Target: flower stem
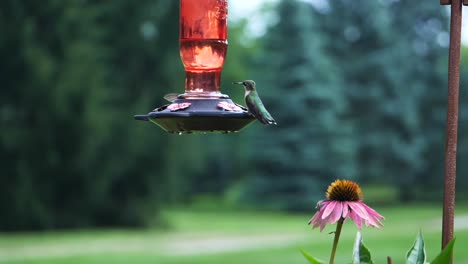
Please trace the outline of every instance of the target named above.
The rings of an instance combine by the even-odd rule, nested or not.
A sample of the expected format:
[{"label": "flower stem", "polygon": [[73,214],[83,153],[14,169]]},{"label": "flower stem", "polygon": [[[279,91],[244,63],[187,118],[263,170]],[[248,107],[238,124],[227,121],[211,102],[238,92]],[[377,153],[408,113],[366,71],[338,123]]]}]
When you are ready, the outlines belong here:
[{"label": "flower stem", "polygon": [[341,231],[343,224],[344,220],[342,217],[337,223],[333,245],[333,246],[330,258],[329,264],[334,264],[334,260],[338,243],[341,232]]}]

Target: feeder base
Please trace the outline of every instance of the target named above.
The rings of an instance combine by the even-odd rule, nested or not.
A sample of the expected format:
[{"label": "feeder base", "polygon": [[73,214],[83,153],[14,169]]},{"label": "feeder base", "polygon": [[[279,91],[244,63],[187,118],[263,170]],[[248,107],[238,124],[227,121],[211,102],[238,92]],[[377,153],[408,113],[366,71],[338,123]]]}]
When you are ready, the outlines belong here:
[{"label": "feeder base", "polygon": [[228,111],[218,105],[220,103],[234,104],[230,98],[225,99],[177,99],[171,104],[162,106],[145,115],[136,115],[133,117],[137,120],[150,121],[156,124],[169,133],[176,133],[181,134],[215,132],[226,133],[237,132],[251,123],[255,119],[252,115],[248,113],[247,108],[237,105],[242,108],[235,111]]}]

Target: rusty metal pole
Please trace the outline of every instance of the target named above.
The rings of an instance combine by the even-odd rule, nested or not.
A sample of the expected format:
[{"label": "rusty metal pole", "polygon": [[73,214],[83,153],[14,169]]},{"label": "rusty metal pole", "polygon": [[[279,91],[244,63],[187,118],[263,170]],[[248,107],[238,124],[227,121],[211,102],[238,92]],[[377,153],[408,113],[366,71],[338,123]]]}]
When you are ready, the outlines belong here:
[{"label": "rusty metal pole", "polygon": [[460,68],[460,48],[462,20],[462,0],[440,0],[441,4],[451,4],[450,38],[449,57],[448,82],[448,92],[446,138],[445,153],[444,197],[442,232],[442,248],[444,248],[453,237],[454,223],[455,200],[456,166],[457,144],[458,120],[459,92]]}]

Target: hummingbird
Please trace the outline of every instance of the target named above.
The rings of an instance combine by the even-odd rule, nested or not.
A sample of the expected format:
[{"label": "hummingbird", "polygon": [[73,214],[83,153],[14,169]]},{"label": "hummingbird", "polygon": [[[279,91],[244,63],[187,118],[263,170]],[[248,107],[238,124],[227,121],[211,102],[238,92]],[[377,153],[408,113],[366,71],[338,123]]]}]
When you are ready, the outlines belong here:
[{"label": "hummingbird", "polygon": [[272,124],[277,125],[276,121],[275,121],[271,115],[264,106],[256,90],[256,83],[252,80],[246,80],[242,82],[235,82],[232,84],[242,84],[245,89],[245,101],[249,112],[258,120],[265,125],[270,125]]}]

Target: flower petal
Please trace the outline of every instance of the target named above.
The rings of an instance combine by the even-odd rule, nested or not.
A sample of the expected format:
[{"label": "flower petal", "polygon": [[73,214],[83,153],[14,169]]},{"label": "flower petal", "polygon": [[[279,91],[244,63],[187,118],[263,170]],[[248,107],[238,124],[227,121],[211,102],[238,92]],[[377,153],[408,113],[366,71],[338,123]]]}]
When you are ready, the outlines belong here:
[{"label": "flower petal", "polygon": [[369,216],[366,222],[366,225],[370,225],[378,228],[379,227],[383,226],[382,222],[379,220],[384,218],[374,210],[365,204],[363,202],[362,205],[364,207],[367,212]]},{"label": "flower petal", "polygon": [[377,218],[385,219],[384,217],[375,211],[375,210],[368,206],[364,203],[362,203],[362,204],[370,216],[371,215],[372,215],[376,217]]},{"label": "flower petal", "polygon": [[322,219],[326,219],[332,212],[338,202],[336,201],[331,201],[325,205],[322,206],[324,207],[321,207],[325,210],[324,211],[322,215]]},{"label": "flower petal", "polygon": [[343,205],[342,216],[345,220],[348,216],[349,211],[348,202],[343,202]]},{"label": "flower petal", "polygon": [[326,225],[326,221],[322,221],[320,225],[320,232],[322,232]]},{"label": "flower petal", "polygon": [[336,223],[340,218],[341,218],[342,214],[343,207],[342,202],[337,202],[337,203],[333,211],[328,218],[328,222],[332,224]]},{"label": "flower petal", "polygon": [[349,205],[351,209],[351,211],[354,211],[357,215],[363,219],[367,220],[369,216],[368,215],[366,209],[363,207],[361,202],[348,202]]},{"label": "flower petal", "polygon": [[321,220],[321,216],[322,212],[320,211],[319,211],[309,220],[308,224],[310,225],[311,223],[313,224],[313,228],[315,228],[320,225]]},{"label": "flower petal", "polygon": [[355,222],[356,226],[360,229],[362,229],[362,218],[358,216],[355,212],[356,211],[351,210],[349,213],[349,217]]},{"label": "flower petal", "polygon": [[[323,220],[322,219],[322,215],[324,211],[324,207],[322,206],[320,206],[319,210],[315,213],[313,217],[309,220],[308,225],[313,224],[313,228],[319,227],[321,224]],[[323,204],[325,204],[326,205],[325,201]]]}]

